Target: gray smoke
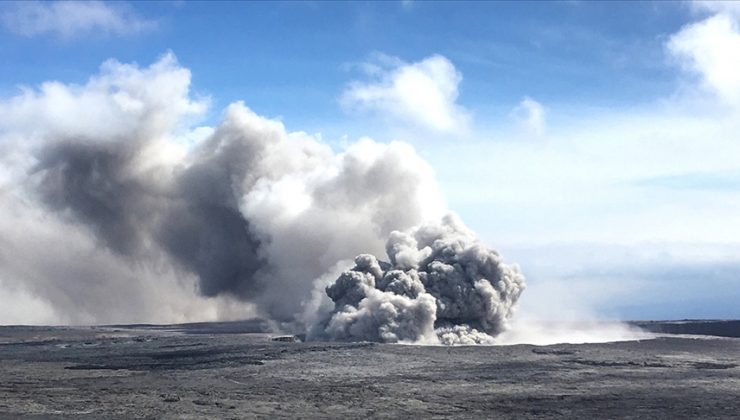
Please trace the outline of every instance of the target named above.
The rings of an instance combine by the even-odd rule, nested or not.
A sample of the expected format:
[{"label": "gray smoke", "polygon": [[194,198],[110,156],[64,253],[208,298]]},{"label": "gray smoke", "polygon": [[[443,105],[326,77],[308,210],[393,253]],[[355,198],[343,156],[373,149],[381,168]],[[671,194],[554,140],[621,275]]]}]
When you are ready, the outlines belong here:
[{"label": "gray smoke", "polygon": [[[199,291],[207,297],[227,292],[242,297],[252,297],[257,290],[253,278],[261,263],[256,253],[259,243],[249,232],[249,225],[238,209],[238,202],[230,182],[231,177],[237,175],[222,155],[229,152],[227,146],[218,154],[200,158],[193,166],[171,169],[169,183],[157,183],[152,172],[137,173],[136,162],[141,146],[133,142],[104,142],[93,140],[53,142],[43,146],[37,154],[39,161],[33,171],[38,180],[35,190],[41,202],[55,213],[62,213],[72,222],[88,227],[103,246],[134,261],[145,258],[160,249],[181,268],[195,274],[199,280]],[[204,146],[209,148],[219,139],[215,137]]]},{"label": "gray smoke", "polygon": [[20,299],[44,315],[38,322],[168,322],[258,315],[289,323],[298,329],[313,307],[314,281],[360,252],[380,252],[389,233],[441,215],[444,209],[430,168],[407,143],[382,144],[363,138],[336,151],[314,135],[287,131],[281,122],[261,117],[239,102],[229,106],[217,126],[191,129],[193,120],[206,109],[206,101],[190,98],[190,74],[169,54],[148,68],[109,62],[83,87],[51,82],[0,103],[0,162],[0,302],[0,318],[22,321],[32,315],[13,303]]},{"label": "gray smoke", "polygon": [[[0,242],[0,323],[67,323],[176,322],[264,316],[296,332],[312,326],[312,337],[385,341],[482,342],[502,329],[522,286],[519,273],[501,264],[497,255],[480,244],[460,223],[449,217],[440,224],[421,224],[441,217],[446,212],[431,170],[409,144],[361,139],[335,151],[317,135],[287,131],[282,122],[261,117],[241,103],[229,104],[216,127],[191,127],[207,108],[207,101],[190,97],[190,72],[179,66],[172,55],[167,55],[146,69],[110,61],[83,86],[50,82],[0,103]],[[369,256],[358,257],[355,270],[346,273],[325,292],[324,287],[360,253],[381,254],[387,239],[390,266]]]},{"label": "gray smoke", "polygon": [[499,255],[481,243],[456,217],[448,215],[439,223],[426,224],[406,232],[393,231],[385,247],[390,262],[383,262],[371,255],[364,254],[356,257],[354,268],[341,274],[337,280],[325,289],[334,304],[333,310],[313,328],[311,337],[341,340],[360,340],[390,342],[419,342],[451,344],[469,344],[492,343],[493,337],[506,329],[508,320],[524,287],[524,279],[517,267],[503,264]]}]

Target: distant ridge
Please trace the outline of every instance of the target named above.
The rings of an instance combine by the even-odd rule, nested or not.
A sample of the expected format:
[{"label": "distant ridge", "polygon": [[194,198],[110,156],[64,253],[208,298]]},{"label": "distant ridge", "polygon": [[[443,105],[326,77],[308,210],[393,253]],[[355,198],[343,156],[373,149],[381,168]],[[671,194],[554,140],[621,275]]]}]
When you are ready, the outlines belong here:
[{"label": "distant ridge", "polygon": [[670,334],[703,335],[726,337],[735,337],[740,338],[740,320],[697,320],[688,319],[684,320],[646,321],[630,321],[629,324],[650,332]]},{"label": "distant ridge", "polygon": [[267,320],[263,319],[249,319],[251,320],[211,322],[201,322],[174,324],[147,324],[143,323],[135,324],[120,324],[106,325],[100,326],[108,328],[137,329],[173,331],[191,334],[232,334],[255,333],[268,333],[273,332]]}]

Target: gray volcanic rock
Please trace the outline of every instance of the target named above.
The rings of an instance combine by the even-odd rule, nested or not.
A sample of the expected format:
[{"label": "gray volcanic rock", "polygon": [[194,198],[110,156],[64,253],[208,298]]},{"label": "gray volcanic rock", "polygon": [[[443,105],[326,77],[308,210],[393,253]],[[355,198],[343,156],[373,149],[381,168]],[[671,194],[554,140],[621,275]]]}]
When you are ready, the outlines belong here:
[{"label": "gray volcanic rock", "polygon": [[540,346],[419,346],[366,343],[287,342],[272,340],[280,335],[238,332],[256,326],[249,323],[217,323],[209,334],[208,324],[168,326],[62,327],[0,327],[0,418],[32,417],[51,418],[280,418],[340,418],[391,417],[448,418],[736,418],[740,408],[740,339],[726,338],[667,336],[648,340],[595,344]]}]

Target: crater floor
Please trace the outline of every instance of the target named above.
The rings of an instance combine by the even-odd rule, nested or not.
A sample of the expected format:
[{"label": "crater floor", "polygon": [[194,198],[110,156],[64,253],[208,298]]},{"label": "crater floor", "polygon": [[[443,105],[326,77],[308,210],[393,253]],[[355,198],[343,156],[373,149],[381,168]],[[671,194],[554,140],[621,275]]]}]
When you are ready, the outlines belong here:
[{"label": "crater floor", "polygon": [[465,418],[738,418],[740,411],[740,339],[675,335],[640,341],[594,344],[538,346],[527,345],[454,347],[391,345],[364,343],[303,343],[261,332],[257,322],[165,326],[55,327],[0,327],[0,418],[27,416],[72,418],[236,418],[315,417],[360,418],[370,417]]}]

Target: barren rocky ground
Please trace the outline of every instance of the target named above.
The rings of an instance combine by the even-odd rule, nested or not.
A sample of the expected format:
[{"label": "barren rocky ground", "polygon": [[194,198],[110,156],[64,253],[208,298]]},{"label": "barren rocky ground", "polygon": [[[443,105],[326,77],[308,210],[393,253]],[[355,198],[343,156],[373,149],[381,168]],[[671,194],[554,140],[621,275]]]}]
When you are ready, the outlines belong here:
[{"label": "barren rocky ground", "polygon": [[173,326],[48,327],[0,327],[0,417],[79,418],[316,418],[414,417],[419,418],[740,418],[740,338],[684,336],[663,336],[648,340],[600,344],[537,346],[528,345],[455,347],[391,345],[364,343],[306,343],[286,341],[267,333],[253,333],[263,328],[258,322],[177,325]]}]

